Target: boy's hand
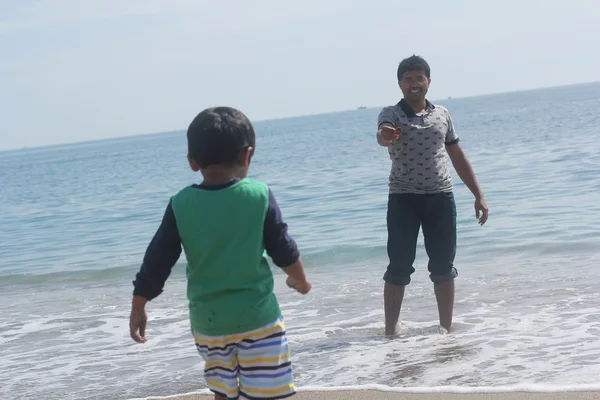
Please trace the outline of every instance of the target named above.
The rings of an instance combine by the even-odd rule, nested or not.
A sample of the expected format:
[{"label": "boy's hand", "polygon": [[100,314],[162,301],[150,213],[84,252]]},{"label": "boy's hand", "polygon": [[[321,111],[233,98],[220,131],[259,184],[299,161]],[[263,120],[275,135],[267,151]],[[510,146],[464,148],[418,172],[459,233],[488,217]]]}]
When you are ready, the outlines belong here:
[{"label": "boy's hand", "polygon": [[133,300],[132,305],[129,324],[130,330],[130,335],[133,340],[139,343],[146,343],[145,332],[147,321],[147,314],[145,310],[145,306],[146,298],[140,298],[136,296]]},{"label": "boy's hand", "polygon": [[300,282],[296,281],[293,277],[288,277],[286,281],[287,286],[294,289],[300,293],[304,295],[308,293],[311,289],[312,288],[312,284],[308,281]]}]

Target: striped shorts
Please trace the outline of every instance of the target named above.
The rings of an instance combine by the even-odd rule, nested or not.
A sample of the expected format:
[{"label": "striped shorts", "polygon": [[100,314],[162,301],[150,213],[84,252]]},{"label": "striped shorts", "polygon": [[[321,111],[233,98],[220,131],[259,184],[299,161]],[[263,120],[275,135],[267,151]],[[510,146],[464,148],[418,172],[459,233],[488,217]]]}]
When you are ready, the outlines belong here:
[{"label": "striped shorts", "polygon": [[290,354],[283,321],[281,317],[274,322],[256,330],[240,334],[221,336],[207,336],[193,331],[196,346],[198,351],[205,361],[204,375],[208,386],[211,391],[228,399],[242,399],[246,400],[263,399],[282,399],[295,395]]}]

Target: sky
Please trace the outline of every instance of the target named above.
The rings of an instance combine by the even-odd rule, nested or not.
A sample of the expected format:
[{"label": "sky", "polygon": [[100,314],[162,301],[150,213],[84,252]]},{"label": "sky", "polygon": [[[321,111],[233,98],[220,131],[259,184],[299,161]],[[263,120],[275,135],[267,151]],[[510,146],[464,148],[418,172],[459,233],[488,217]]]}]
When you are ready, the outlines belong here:
[{"label": "sky", "polygon": [[453,0],[432,0],[417,2],[390,0],[89,0],[0,0],[0,150],[185,129],[198,112],[209,106],[226,105],[239,108],[253,120],[260,120],[393,104],[400,98],[395,71],[400,60],[415,53],[429,61],[433,73],[429,98],[458,97],[600,81],[600,0]]}]

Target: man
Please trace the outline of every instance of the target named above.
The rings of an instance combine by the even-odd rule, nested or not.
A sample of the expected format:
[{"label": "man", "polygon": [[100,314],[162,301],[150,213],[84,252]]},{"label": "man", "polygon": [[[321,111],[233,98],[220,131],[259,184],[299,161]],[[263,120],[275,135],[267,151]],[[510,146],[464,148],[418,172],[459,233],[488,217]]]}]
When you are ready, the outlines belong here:
[{"label": "man", "polygon": [[384,276],[385,335],[394,335],[406,286],[410,283],[419,231],[422,226],[426,249],[429,259],[428,268],[434,287],[439,312],[440,326],[451,332],[454,297],[454,280],[458,273],[453,264],[456,251],[456,212],[452,181],[446,158],[448,154],[458,175],[475,197],[475,214],[481,226],[486,223],[488,216],[488,207],[471,166],[459,143],[450,114],[446,108],[432,104],[426,98],[430,82],[430,67],[423,58],[414,55],[400,62],[397,73],[399,85],[404,97],[397,105],[385,107],[379,114],[377,140],[380,145],[387,148],[392,162],[389,184],[389,194],[387,216],[389,266]]}]

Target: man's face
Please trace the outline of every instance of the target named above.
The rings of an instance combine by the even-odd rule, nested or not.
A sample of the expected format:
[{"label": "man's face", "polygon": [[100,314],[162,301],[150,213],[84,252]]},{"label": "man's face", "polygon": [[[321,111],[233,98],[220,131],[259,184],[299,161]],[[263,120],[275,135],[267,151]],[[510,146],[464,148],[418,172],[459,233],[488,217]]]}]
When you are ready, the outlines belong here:
[{"label": "man's face", "polygon": [[425,71],[408,71],[403,74],[402,79],[399,83],[400,88],[405,98],[412,101],[421,101],[425,99],[431,80],[426,75]]}]

